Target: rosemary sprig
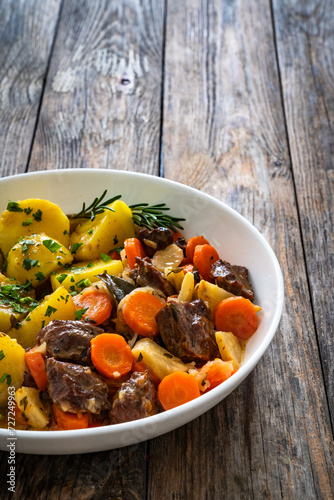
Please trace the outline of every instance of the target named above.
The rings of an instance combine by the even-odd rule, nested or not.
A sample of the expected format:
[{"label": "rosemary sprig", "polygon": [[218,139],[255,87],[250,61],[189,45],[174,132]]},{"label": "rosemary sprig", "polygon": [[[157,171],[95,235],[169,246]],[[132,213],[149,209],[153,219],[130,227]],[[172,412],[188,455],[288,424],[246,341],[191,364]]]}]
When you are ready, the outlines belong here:
[{"label": "rosemary sprig", "polygon": [[109,205],[115,201],[121,198],[121,195],[114,196],[112,199],[104,200],[107,192],[107,188],[100,197],[95,198],[93,202],[86,208],[85,201],[83,204],[82,209],[79,213],[69,216],[73,219],[82,218],[89,218],[93,221],[96,215],[103,213],[106,209],[111,211],[115,211],[107,205]]},{"label": "rosemary sprig", "polygon": [[[178,222],[186,220],[185,219],[168,215],[165,212],[171,209],[164,203],[157,204],[151,206],[147,203],[139,203],[129,206],[132,212],[132,216],[135,224],[140,227],[150,228],[165,227],[170,229],[175,232],[179,229],[184,229]],[[70,215],[70,220],[79,219],[85,219],[89,218],[93,221],[96,215],[102,213],[106,209],[114,211],[109,205],[113,202],[121,198],[122,195],[118,195],[108,200],[104,201],[107,191],[106,189],[100,198],[96,198],[87,208],[84,202],[81,211],[74,215]]]},{"label": "rosemary sprig", "polygon": [[171,209],[164,204],[166,203],[162,203],[150,206],[148,203],[137,203],[139,204],[130,205],[129,207],[131,210],[133,219],[136,225],[140,227],[145,227],[149,229],[151,228],[164,227],[168,228],[175,232],[179,229],[184,229],[178,222],[183,221],[186,219],[168,215],[163,212]]}]

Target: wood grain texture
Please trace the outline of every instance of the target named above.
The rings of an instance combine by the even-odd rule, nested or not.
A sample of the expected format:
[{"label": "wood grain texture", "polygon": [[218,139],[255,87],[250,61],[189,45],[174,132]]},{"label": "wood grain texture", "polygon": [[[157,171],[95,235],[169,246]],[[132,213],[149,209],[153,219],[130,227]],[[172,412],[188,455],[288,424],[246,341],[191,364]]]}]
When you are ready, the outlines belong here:
[{"label": "wood grain texture", "polygon": [[333,19],[334,1],[317,1],[299,2],[288,0],[284,2],[273,1],[274,17],[277,36],[277,50],[280,69],[290,147],[307,270],[310,287],[314,316],[333,427],[334,425],[334,324],[333,320],[334,302],[333,288],[334,250],[334,226],[333,222],[334,190],[334,167],[333,162],[334,140],[334,23]]},{"label": "wood grain texture", "polygon": [[29,169],[34,170],[76,167],[110,168],[158,174],[159,166],[162,46],[163,42],[163,1],[144,0],[108,1],[73,0],[64,4],[46,88]]},{"label": "wood grain texture", "polygon": [[24,172],[27,166],[32,141],[49,58],[57,23],[61,0],[49,0],[46,8],[45,0],[31,0],[27,2],[23,0],[5,0],[0,3],[0,152],[0,176],[2,177]]},{"label": "wood grain texture", "polygon": [[225,2],[185,0],[168,4],[165,65],[165,90],[163,136],[163,160],[165,176],[199,188],[226,202],[241,213],[261,231],[276,252],[284,272],[286,297],[282,321],[274,341],[252,375],[220,405],[188,426],[150,442],[149,498],[236,498],[332,498],[334,493],[332,437],[315,331],[305,268],[281,95],[270,6],[268,1],[237,0]]}]

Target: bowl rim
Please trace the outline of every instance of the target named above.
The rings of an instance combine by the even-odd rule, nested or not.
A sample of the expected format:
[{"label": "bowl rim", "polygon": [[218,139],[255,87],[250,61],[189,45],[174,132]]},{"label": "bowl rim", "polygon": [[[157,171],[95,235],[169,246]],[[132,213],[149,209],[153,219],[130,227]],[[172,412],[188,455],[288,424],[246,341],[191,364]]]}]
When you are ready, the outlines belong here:
[{"label": "bowl rim", "polygon": [[[122,178],[127,177],[147,179],[151,183],[158,184],[162,183],[171,187],[177,187],[195,195],[203,197],[206,201],[219,207],[243,223],[255,234],[267,251],[274,268],[277,285],[277,294],[276,307],[268,330],[259,347],[231,378],[227,379],[224,383],[198,398],[173,409],[143,419],[100,427],[63,431],[49,431],[15,430],[15,438],[33,442],[47,441],[51,444],[57,440],[75,438],[101,436],[106,434],[111,438],[122,430],[131,429],[134,434],[142,429],[157,426],[169,420],[180,420],[181,424],[171,426],[174,429],[192,420],[210,409],[217,404],[240,385],[240,384],[255,367],[269,346],[276,332],[282,313],[284,301],[284,284],[282,272],[276,256],[270,245],[258,229],[239,213],[225,203],[202,191],[176,181],[144,173],[101,168],[97,169],[91,168],[67,168],[69,169],[46,170],[18,174],[0,178],[0,185],[36,177],[53,176],[61,174],[66,176],[75,175],[108,175]],[[0,429],[0,437],[8,436],[8,429]],[[201,410],[203,399],[205,398],[207,408],[203,413]],[[154,435],[160,435],[169,431],[168,429]],[[112,443],[105,449],[112,449]],[[52,450],[44,454],[52,454]],[[141,438],[137,442],[146,440]],[[224,392],[223,398],[219,395]],[[150,439],[150,435],[145,439]]]}]

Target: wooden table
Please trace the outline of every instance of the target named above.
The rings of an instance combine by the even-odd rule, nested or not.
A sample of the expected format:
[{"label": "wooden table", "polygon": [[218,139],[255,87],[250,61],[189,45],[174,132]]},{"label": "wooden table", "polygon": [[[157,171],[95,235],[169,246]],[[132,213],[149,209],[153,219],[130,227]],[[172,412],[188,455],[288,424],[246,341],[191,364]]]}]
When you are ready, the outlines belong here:
[{"label": "wooden table", "polygon": [[333,264],[334,40],[334,0],[1,0],[0,5],[0,155],[1,176],[48,169],[97,167],[136,171],[162,176],[196,187],[229,204],[259,229],[273,248],[284,272],[286,298],[282,320],[273,342],[256,369],[227,399],[203,416],[173,432],[144,443],[112,451],[77,456],[16,456],[16,495],[8,494],[6,482],[7,453],[1,453],[1,498],[33,499],[222,499],[334,499],[333,446],[334,398]]}]

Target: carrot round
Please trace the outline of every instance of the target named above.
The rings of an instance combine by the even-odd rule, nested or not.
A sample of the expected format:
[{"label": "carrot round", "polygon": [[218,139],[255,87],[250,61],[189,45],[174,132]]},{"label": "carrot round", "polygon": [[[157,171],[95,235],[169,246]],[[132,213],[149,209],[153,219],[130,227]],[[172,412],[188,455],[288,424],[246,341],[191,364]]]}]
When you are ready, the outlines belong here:
[{"label": "carrot round", "polygon": [[97,370],[107,377],[112,378],[117,378],[130,372],[133,364],[133,358],[131,349],[125,340],[121,335],[115,334],[104,333],[97,336],[91,340],[91,359],[94,366]]},{"label": "carrot round", "polygon": [[247,299],[238,295],[237,297],[230,297],[220,302],[216,307],[213,314],[214,322],[217,330],[231,332],[241,340],[245,340],[252,336],[258,327],[258,319],[254,305]]},{"label": "carrot round", "polygon": [[123,316],[126,323],[134,332],[146,337],[154,335],[158,333],[158,329],[155,316],[161,308],[165,305],[163,301],[151,293],[146,291],[138,291],[131,294],[126,300],[122,309]]},{"label": "carrot round", "polygon": [[108,293],[104,291],[97,289],[93,287],[89,287],[79,294],[73,297],[73,301],[79,310],[88,309],[81,317],[88,320],[92,320],[96,325],[100,324],[107,320],[110,316],[112,311],[112,301]]},{"label": "carrot round", "polygon": [[53,403],[53,412],[54,418],[56,425],[57,430],[68,430],[81,429],[88,428],[89,422],[89,418],[87,413],[76,414],[62,411]]},{"label": "carrot round", "polygon": [[186,256],[191,262],[193,261],[194,253],[196,246],[200,245],[209,244],[209,242],[203,237],[205,236],[196,236],[191,238],[187,241],[185,252],[186,252]]},{"label": "carrot round", "polygon": [[25,353],[25,361],[34,380],[39,390],[46,391],[48,382],[45,367],[45,359],[42,353],[33,349],[31,349]]},{"label": "carrot round", "polygon": [[143,258],[147,256],[146,255],[144,248],[141,242],[136,238],[129,238],[124,241],[124,247],[128,263],[131,269],[134,269],[136,264],[135,260],[137,256]]},{"label": "carrot round", "polygon": [[193,263],[197,267],[200,274],[204,280],[209,281],[210,279],[210,273],[213,263],[219,260],[219,256],[217,252],[214,247],[208,244],[203,245],[197,245],[194,250]]},{"label": "carrot round", "polygon": [[176,371],[164,377],[158,387],[158,397],[161,404],[165,410],[168,410],[174,408],[192,400],[200,396],[199,386],[195,378],[187,373],[179,371]]},{"label": "carrot round", "polygon": [[223,361],[221,359],[217,359],[208,362],[200,369],[200,373],[206,373],[206,380],[209,381],[210,385],[206,392],[209,391],[219,385],[226,380],[237,371],[235,365],[233,361]]}]

